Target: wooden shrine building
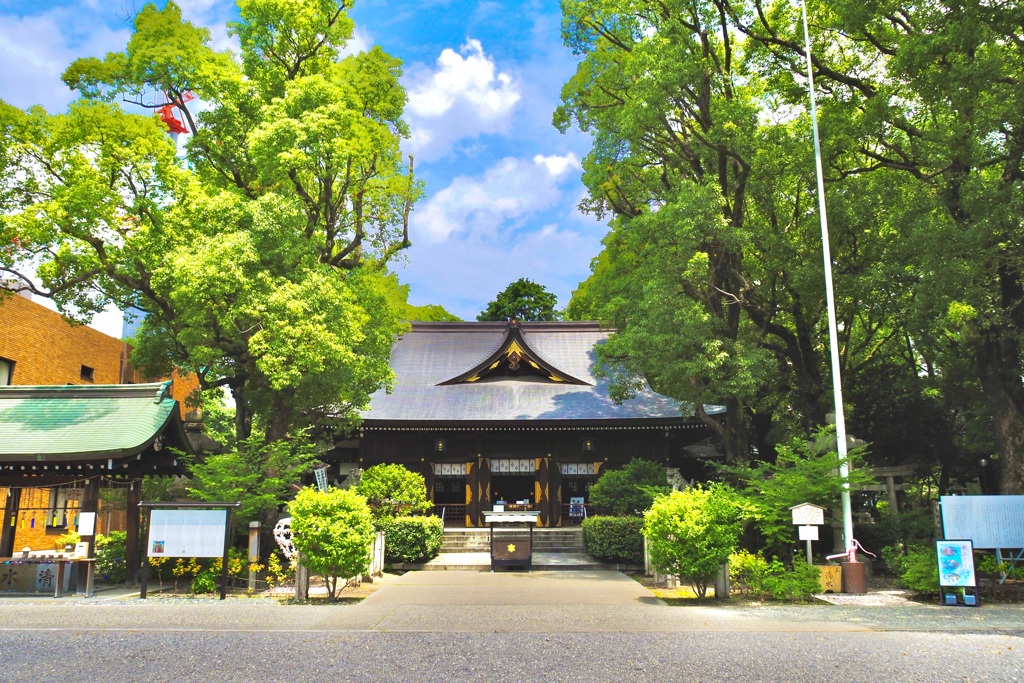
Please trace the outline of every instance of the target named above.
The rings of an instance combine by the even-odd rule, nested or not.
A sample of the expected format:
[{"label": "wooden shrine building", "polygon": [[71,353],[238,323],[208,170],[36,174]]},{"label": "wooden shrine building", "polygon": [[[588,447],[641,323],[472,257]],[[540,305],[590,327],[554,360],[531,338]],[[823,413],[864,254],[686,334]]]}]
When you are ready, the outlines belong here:
[{"label": "wooden shrine building", "polygon": [[[396,377],[393,391],[374,393],[356,438],[339,444],[332,457],[342,475],[354,467],[366,468],[379,463],[400,463],[423,474],[436,509],[448,525],[481,526],[482,514],[498,502],[539,511],[541,526],[558,526],[569,521],[571,499],[588,497],[589,487],[606,468],[617,468],[635,458],[648,458],[678,470],[685,479],[705,474],[698,453],[713,452],[708,448],[691,448],[711,438],[711,430],[676,401],[647,389],[618,405],[609,396],[609,379],[595,377],[596,347],[612,333],[594,322],[481,323],[416,323],[392,345],[391,367]],[[708,415],[722,415],[725,409],[706,405]]]},{"label": "wooden shrine building", "polygon": [[[143,384],[40,386],[0,386],[0,488],[7,488],[0,539],[0,557],[10,557],[25,546],[38,551],[45,541],[52,552],[55,537],[76,529],[80,512],[97,512],[101,486],[123,486],[127,492],[127,536],[126,561],[129,582],[133,582],[139,565],[138,528],[142,476],[183,474],[184,470],[175,452],[194,453],[185,431],[177,401],[171,397],[171,381]],[[26,503],[25,493],[47,491],[45,507]]]}]

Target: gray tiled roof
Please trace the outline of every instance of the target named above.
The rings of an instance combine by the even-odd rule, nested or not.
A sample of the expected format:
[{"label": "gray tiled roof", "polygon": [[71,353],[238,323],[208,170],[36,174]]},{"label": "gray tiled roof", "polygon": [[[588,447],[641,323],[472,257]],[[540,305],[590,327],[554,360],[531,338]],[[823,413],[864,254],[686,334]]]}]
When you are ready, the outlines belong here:
[{"label": "gray tiled roof", "polygon": [[[370,426],[385,421],[408,422],[515,421],[544,420],[572,421],[659,419],[677,419],[691,416],[691,411],[681,411],[677,401],[648,390],[617,406],[610,398],[608,380],[594,378],[595,345],[604,342],[611,332],[594,323],[567,323],[522,323],[523,338],[534,352],[550,365],[587,383],[582,385],[547,382],[541,379],[487,378],[478,382],[439,386],[443,382],[471,370],[498,349],[505,337],[506,323],[413,323],[412,330],[397,340],[392,349],[391,366],[396,376],[395,387],[390,396],[381,390],[372,396],[370,408],[362,414]],[[720,407],[706,406],[708,413],[722,412]]]}]

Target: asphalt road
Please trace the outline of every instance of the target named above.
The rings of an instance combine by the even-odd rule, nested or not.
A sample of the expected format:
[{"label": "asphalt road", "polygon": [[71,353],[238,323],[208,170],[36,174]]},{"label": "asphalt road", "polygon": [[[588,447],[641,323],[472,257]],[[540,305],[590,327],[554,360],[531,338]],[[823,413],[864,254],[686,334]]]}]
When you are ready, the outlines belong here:
[{"label": "asphalt road", "polygon": [[727,681],[739,683],[769,681],[1024,681],[1024,606],[984,606],[978,609],[915,605],[879,606],[751,606],[734,604],[699,607],[667,607],[638,584],[614,572],[503,574],[480,572],[416,572],[391,583],[360,604],[328,606],[285,605],[269,600],[98,599],[61,601],[0,599],[0,681],[439,681],[509,681]]}]

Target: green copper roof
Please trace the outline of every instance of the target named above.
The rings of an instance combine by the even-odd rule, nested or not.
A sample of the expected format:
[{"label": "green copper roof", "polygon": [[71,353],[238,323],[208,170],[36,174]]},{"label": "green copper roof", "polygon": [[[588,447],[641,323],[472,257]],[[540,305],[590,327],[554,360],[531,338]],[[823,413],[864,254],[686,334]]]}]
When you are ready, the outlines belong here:
[{"label": "green copper roof", "polygon": [[158,437],[170,420],[176,416],[177,402],[169,396],[170,381],[161,383],[126,385],[11,386],[0,387],[0,461],[58,461],[79,459],[124,457],[140,453]]}]

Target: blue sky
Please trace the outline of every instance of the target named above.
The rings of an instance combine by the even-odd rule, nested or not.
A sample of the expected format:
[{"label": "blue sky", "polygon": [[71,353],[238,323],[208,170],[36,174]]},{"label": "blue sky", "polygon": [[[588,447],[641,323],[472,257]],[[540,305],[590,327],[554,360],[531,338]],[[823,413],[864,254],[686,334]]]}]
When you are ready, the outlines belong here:
[{"label": "blue sky", "polygon": [[[575,209],[584,192],[580,179],[580,161],[589,149],[589,138],[575,131],[562,136],[550,124],[562,85],[574,72],[576,59],[561,43],[558,1],[358,0],[350,13],[356,23],[354,50],[377,45],[405,62],[403,82],[410,97],[405,114],[413,135],[405,149],[415,156],[417,176],[426,182],[426,193],[410,219],[413,246],[396,269],[402,281],[411,285],[411,304],[438,304],[470,321],[509,283],[524,276],[548,287],[565,307],[572,291],[589,273],[589,261],[597,255],[606,227]],[[60,81],[60,75],[73,58],[122,50],[130,34],[130,16],[145,3],[130,0],[0,1],[0,98],[21,108],[42,103],[49,111],[62,111],[74,96]],[[236,49],[224,25],[234,17],[234,3],[227,0],[179,0],[185,19],[210,28],[217,49]],[[120,331],[117,313],[100,316],[94,325],[112,335]]]}]

